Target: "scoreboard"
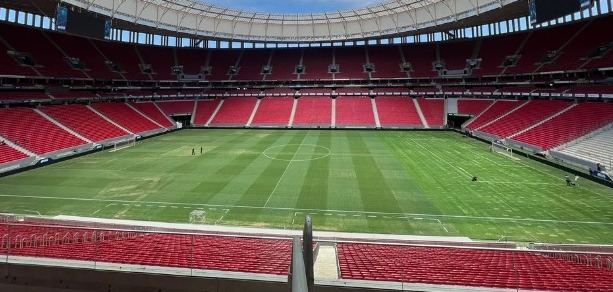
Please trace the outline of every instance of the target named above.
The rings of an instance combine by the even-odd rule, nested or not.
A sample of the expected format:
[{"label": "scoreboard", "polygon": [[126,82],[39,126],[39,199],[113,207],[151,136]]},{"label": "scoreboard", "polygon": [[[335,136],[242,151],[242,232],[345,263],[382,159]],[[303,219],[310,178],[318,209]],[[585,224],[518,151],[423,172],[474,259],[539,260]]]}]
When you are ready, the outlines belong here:
[{"label": "scoreboard", "polygon": [[532,24],[542,23],[545,22],[572,14],[581,10],[590,8],[593,4],[593,0],[530,0],[529,3],[530,20]]},{"label": "scoreboard", "polygon": [[56,14],[56,30],[93,38],[102,39],[104,38],[109,39],[111,35],[111,20],[104,17],[92,14],[84,11],[84,12],[75,11],[66,7],[58,7]]}]

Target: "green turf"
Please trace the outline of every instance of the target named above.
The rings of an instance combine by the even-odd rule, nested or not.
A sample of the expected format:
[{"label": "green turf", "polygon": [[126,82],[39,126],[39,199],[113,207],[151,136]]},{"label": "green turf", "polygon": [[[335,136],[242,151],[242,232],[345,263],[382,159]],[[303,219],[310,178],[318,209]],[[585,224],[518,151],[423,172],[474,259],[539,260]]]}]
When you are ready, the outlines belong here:
[{"label": "green turf", "polygon": [[[586,243],[613,243],[613,189],[582,179],[578,187],[566,187],[563,172],[527,159],[515,160],[488,151],[488,145],[451,132],[277,130],[185,130],[138,142],[135,147],[112,153],[105,151],[6,177],[0,179],[0,212],[52,215],[67,215],[176,222],[187,222],[190,212],[197,209],[206,209],[206,224],[217,224],[300,229],[305,214],[311,214],[316,229],[356,232],[454,236],[467,236],[475,239]],[[469,181],[473,174],[480,178],[476,183]],[[191,155],[193,147],[197,155]]]}]

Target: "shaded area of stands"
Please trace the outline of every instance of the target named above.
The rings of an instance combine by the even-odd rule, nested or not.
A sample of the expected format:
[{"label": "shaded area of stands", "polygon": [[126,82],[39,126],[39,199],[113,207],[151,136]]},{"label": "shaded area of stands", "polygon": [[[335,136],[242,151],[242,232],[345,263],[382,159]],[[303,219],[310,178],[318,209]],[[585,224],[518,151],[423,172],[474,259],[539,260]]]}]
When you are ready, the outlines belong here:
[{"label": "shaded area of stands", "polygon": [[49,98],[44,92],[36,91],[0,91],[0,101],[5,100],[17,100],[21,101],[32,100],[48,100]]},{"label": "shaded area of stands", "polygon": [[[467,59],[475,57],[481,60],[479,66],[471,71],[474,76],[493,75],[506,75],[612,67],[613,57],[609,49],[599,52],[600,48],[609,46],[606,30],[613,22],[613,18],[606,16],[584,21],[522,32],[469,40],[429,43],[381,45],[324,48],[244,49],[208,49],[163,47],[94,40],[46,30],[39,30],[19,25],[5,24],[0,25],[1,37],[5,42],[0,41],[0,74],[78,78],[145,80],[177,80],[176,74],[172,72],[172,66],[182,66],[184,74],[195,76],[202,73],[202,67],[210,69],[210,74],[203,77],[208,80],[296,80],[298,76],[293,69],[302,61],[305,71],[299,76],[301,80],[342,79],[392,78],[407,78],[407,73],[400,68],[404,62],[409,64],[409,75],[413,78],[437,77],[445,68],[452,75],[467,68]],[[35,62],[36,66],[20,66],[5,53],[10,50],[29,54]],[[84,66],[83,70],[72,68],[65,58],[78,58]],[[273,67],[269,76],[261,75],[262,67],[269,64]],[[151,65],[152,74],[141,72],[140,64]],[[120,72],[114,72],[106,65],[107,61],[118,65]],[[374,65],[374,71],[369,75],[364,68],[366,63]],[[337,73],[329,73],[328,66],[334,64],[339,66]],[[511,55],[518,59],[505,65],[505,61]],[[231,66],[235,66],[236,74],[230,74]],[[435,70],[436,62],[441,66]]]},{"label": "shaded area of stands", "polygon": [[194,100],[181,100],[179,101],[160,101],[156,102],[156,103],[165,115],[186,114],[192,114],[194,108],[195,102]]},{"label": "shaded area of stands", "polygon": [[368,47],[369,58],[369,62],[374,65],[374,71],[370,74],[374,78],[407,78],[407,73],[401,70],[402,58],[400,52],[400,48],[397,46],[382,46],[378,47]]}]

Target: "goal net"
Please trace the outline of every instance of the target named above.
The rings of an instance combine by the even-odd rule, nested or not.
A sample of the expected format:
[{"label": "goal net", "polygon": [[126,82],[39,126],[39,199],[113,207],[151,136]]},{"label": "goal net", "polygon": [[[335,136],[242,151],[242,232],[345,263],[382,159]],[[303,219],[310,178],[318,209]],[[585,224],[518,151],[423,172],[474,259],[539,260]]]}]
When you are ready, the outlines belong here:
[{"label": "goal net", "polygon": [[206,221],[206,211],[202,210],[193,210],[189,215],[189,223],[192,224],[198,224],[200,223],[204,224]]},{"label": "goal net", "polygon": [[508,157],[513,158],[514,155],[512,150],[511,148],[504,145],[502,143],[492,142],[490,147],[490,151],[494,153],[500,154]]},{"label": "goal net", "polygon": [[117,151],[131,147],[134,147],[135,145],[136,139],[137,138],[133,137],[132,138],[124,140],[114,142],[113,147],[109,152],[113,152]]}]

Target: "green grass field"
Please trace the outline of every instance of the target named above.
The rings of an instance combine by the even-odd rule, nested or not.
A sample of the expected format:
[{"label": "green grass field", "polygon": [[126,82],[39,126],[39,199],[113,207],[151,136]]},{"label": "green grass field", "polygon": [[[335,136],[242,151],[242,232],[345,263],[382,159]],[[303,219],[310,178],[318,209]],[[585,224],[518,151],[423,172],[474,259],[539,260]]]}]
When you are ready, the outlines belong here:
[{"label": "green grass field", "polygon": [[[206,224],[213,224],[300,229],[306,214],[311,214],[315,230],[448,236],[467,236],[474,239],[579,243],[613,243],[613,189],[582,179],[577,187],[565,186],[563,171],[526,159],[513,159],[488,151],[488,145],[451,132],[276,130],[221,130],[184,130],[139,142],[135,147],[113,152],[104,151],[17,174],[0,178],[0,212],[25,214],[66,215],[188,223],[189,213],[197,209],[206,210]],[[472,174],[479,177],[479,182],[471,182]]]}]

